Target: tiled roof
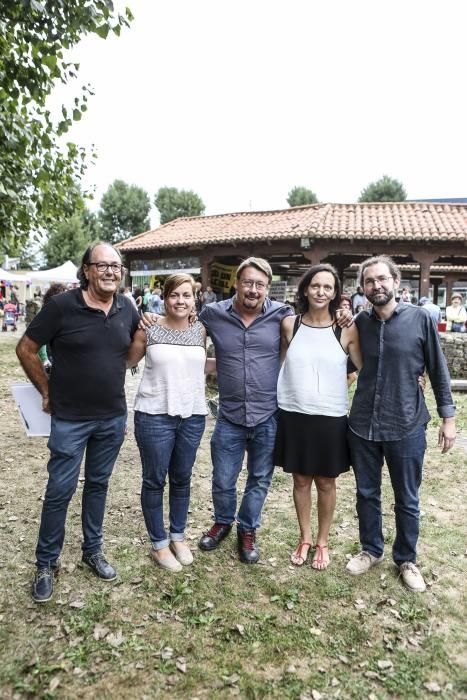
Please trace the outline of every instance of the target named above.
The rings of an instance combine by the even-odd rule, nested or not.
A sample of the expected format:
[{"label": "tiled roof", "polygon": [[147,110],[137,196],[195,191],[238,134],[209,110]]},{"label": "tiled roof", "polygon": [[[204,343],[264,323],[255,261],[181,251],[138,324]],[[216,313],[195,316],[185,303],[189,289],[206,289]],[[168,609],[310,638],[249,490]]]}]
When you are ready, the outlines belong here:
[{"label": "tiled roof", "polygon": [[416,202],[391,203],[319,204],[272,211],[234,213],[210,216],[179,218],[155,229],[129,238],[117,246],[123,251],[136,251],[192,246],[201,246],[284,239],[297,239],[308,237],[315,239],[345,239],[381,241],[444,241],[463,242],[467,240],[467,204],[459,204]]}]

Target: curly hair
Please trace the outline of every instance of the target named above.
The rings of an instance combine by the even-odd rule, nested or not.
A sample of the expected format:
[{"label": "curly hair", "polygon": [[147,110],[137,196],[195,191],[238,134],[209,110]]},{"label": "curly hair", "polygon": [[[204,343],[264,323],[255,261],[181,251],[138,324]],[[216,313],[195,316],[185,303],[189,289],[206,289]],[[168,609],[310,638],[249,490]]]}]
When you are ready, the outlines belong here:
[{"label": "curly hair", "polygon": [[43,301],[42,306],[44,306],[49,302],[52,297],[56,295],[67,291],[67,287],[61,283],[52,283],[48,289],[45,293],[43,297]]}]

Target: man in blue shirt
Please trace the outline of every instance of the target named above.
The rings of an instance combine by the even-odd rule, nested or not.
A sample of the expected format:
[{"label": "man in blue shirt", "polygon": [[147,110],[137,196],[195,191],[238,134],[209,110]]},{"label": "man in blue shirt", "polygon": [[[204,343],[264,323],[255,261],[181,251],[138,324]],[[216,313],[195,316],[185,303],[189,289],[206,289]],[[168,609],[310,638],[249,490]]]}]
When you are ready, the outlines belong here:
[{"label": "man in blue shirt", "polygon": [[[214,550],[229,533],[233,522],[237,521],[238,546],[240,558],[244,563],[256,563],[260,557],[256,544],[256,529],[260,526],[261,512],[273,474],[273,452],[277,423],[277,382],[280,366],[280,328],[282,319],[293,313],[290,307],[266,298],[273,272],[268,262],[260,258],[251,257],[241,263],[236,274],[236,295],[232,298],[205,306],[200,317],[215,346],[217,374],[220,398],[218,419],[211,441],[211,453],[213,465],[212,493],[215,525],[200,539],[199,546],[204,551]],[[248,458],[248,477],[240,507],[237,513],[237,483],[246,451]]]},{"label": "man in blue shirt", "polygon": [[456,434],[453,403],[447,364],[441,349],[437,330],[430,317],[422,308],[394,300],[400,284],[400,273],[392,258],[377,256],[366,260],[360,266],[359,278],[372,309],[361,312],[355,319],[359,332],[363,363],[349,417],[349,439],[352,463],[357,483],[357,510],[362,551],[348,562],[346,570],[355,575],[363,574],[383,559],[384,540],[382,531],[381,480],[383,461],[387,463],[395,499],[396,536],[391,553],[404,583],[410,591],[421,592],[426,588],[422,575],[416,565],[416,550],[419,532],[419,493],[426,442],[425,432],[430,416],[417,378],[427,369],[435,396],[439,415],[442,419],[438,443],[444,454],[453,446]]}]

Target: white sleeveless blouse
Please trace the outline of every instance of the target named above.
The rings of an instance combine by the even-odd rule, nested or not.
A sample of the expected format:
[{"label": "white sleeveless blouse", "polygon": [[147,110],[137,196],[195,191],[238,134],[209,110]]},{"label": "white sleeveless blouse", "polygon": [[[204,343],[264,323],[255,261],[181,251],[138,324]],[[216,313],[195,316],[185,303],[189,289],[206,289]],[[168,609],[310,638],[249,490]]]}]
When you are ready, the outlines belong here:
[{"label": "white sleeveless blouse", "polygon": [[332,327],[314,327],[306,325],[302,322],[290,344],[278,378],[278,406],[285,411],[316,415],[338,417],[346,415],[348,411],[347,356],[335,334]]},{"label": "white sleeveless blouse", "polygon": [[206,357],[203,325],[198,321],[185,330],[175,330],[156,325],[146,329],[147,345],[143,375],[135,399],[134,409],[148,414],[165,414],[186,418],[193,415],[204,415],[208,414],[205,397],[205,365]]}]

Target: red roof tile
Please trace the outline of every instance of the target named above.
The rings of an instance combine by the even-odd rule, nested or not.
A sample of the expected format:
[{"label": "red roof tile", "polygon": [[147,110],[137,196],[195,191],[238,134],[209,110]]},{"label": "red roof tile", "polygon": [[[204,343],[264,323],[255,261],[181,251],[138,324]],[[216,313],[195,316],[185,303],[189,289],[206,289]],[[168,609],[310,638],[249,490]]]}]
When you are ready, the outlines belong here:
[{"label": "red roof tile", "polygon": [[179,218],[156,229],[131,237],[117,246],[123,251],[137,251],[192,246],[228,244],[264,240],[297,239],[308,237],[316,239],[334,239],[418,241],[450,241],[465,242],[467,238],[467,204],[462,204],[411,202],[389,203],[321,204],[270,211],[234,213],[210,216]]}]

